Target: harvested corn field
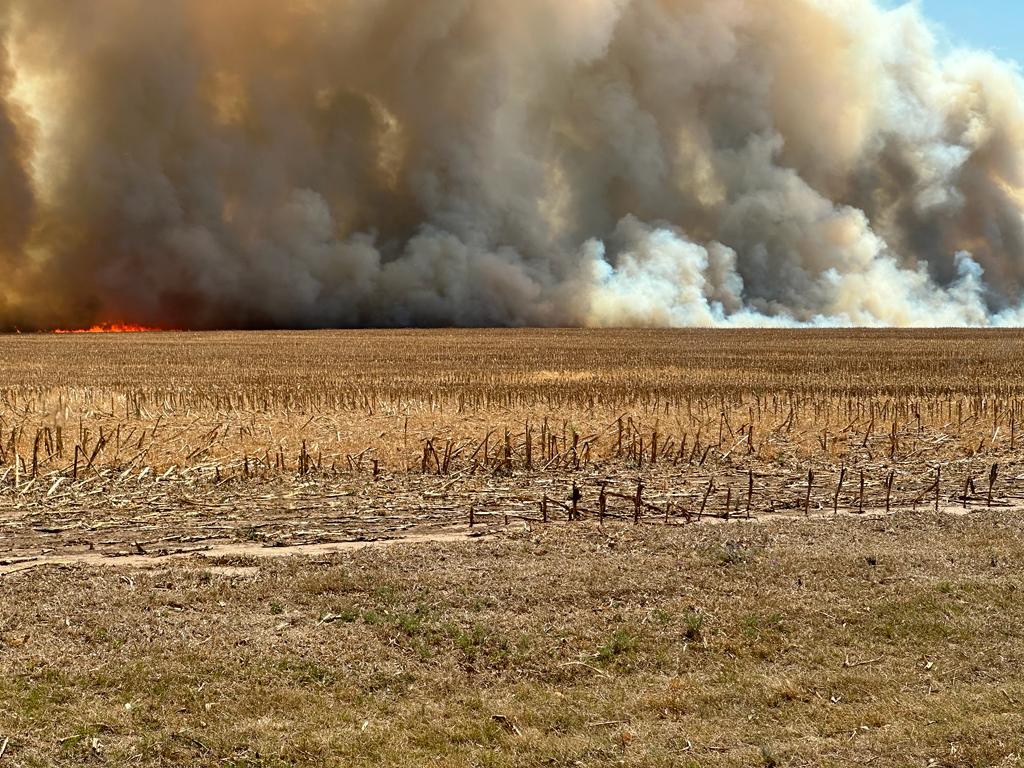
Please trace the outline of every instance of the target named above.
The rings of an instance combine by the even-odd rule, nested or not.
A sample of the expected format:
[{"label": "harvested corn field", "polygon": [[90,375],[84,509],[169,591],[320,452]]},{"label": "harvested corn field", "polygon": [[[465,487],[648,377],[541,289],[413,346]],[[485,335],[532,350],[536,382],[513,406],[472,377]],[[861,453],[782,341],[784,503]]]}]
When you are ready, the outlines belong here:
[{"label": "harvested corn field", "polygon": [[244,541],[281,547],[376,539],[448,530],[573,521],[686,524],[705,519],[854,514],[918,507],[966,509],[1017,504],[1024,489],[1019,453],[1024,392],[1024,340],[1015,332],[765,331],[445,331],[243,334],[106,334],[83,337],[28,335],[0,339],[0,511],[7,568],[51,557],[189,552]]}]

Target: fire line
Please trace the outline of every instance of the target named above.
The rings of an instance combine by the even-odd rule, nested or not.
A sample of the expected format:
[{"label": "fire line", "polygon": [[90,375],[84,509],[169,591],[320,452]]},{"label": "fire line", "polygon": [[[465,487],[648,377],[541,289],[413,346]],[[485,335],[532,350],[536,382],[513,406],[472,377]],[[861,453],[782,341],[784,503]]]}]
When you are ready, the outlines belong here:
[{"label": "fire line", "polygon": [[88,328],[76,329],[55,329],[52,333],[61,335],[72,334],[90,334],[113,333],[134,333],[157,332],[162,331],[163,329],[130,324],[98,324]]}]

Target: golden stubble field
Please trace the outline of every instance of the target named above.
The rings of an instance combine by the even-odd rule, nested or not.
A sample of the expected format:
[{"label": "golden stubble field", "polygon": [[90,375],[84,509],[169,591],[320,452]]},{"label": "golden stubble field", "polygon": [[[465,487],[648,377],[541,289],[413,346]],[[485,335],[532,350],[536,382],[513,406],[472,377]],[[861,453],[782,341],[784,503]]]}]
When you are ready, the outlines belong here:
[{"label": "golden stubble field", "polygon": [[37,556],[40,546],[52,556],[169,552],[241,541],[282,545],[327,543],[467,526],[505,526],[518,521],[620,519],[644,523],[688,523],[697,519],[855,513],[906,508],[1015,504],[1019,497],[1024,340],[1017,332],[536,331],[512,330],[20,336],[0,338],[0,511],[9,559]]},{"label": "golden stubble field", "polygon": [[391,766],[1019,765],[1024,754],[1024,685],[1020,681],[1024,531],[1020,434],[1024,337],[1017,332],[536,331],[525,330],[11,336],[0,341],[0,765]]}]

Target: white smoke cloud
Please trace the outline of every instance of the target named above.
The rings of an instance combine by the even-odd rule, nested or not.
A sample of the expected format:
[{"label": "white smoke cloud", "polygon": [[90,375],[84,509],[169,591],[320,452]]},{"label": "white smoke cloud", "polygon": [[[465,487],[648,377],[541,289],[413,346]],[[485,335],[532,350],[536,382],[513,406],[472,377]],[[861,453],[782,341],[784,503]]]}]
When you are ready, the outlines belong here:
[{"label": "white smoke cloud", "polygon": [[915,6],[886,12],[869,0],[467,0],[311,0],[297,5],[270,0],[86,0],[0,0],[0,270],[0,326],[48,326],[112,321],[188,327],[415,325],[759,326],[764,325],[1015,325],[1024,318],[1024,83],[1015,67],[985,54],[962,51],[943,57]]}]

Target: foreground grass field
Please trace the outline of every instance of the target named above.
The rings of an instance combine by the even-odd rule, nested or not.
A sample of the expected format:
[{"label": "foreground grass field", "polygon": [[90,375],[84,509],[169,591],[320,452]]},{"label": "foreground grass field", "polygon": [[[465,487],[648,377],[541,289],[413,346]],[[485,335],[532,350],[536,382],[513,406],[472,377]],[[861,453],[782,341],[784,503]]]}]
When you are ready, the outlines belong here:
[{"label": "foreground grass field", "polygon": [[1006,511],[965,516],[925,512],[821,521],[736,522],[674,528],[561,525],[456,543],[375,547],[318,558],[196,559],[144,568],[36,568],[0,580],[0,742],[6,745],[0,765],[233,766],[841,766],[1009,766],[1024,763],[1023,584],[1024,514]]}]

